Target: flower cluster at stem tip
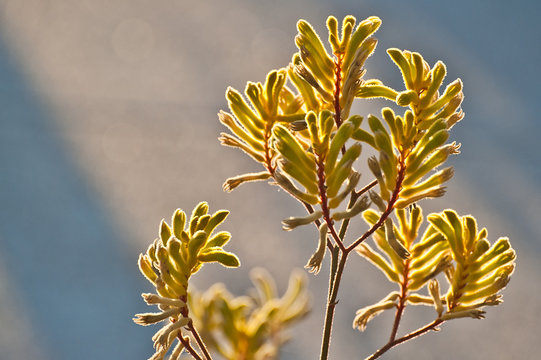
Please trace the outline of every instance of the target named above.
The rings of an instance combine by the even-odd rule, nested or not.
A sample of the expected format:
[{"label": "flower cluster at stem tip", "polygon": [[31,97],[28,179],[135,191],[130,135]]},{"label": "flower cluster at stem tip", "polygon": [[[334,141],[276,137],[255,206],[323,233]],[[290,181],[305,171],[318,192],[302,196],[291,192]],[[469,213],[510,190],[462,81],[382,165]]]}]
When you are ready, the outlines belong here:
[{"label": "flower cluster at stem tip", "polygon": [[[373,36],[382,22],[374,15],[359,22],[351,15],[343,19],[339,32],[339,21],[331,15],[327,20],[328,44],[324,44],[311,25],[302,19],[297,23],[296,52],[286,67],[270,71],[263,82],[248,82],[243,93],[232,88],[226,90],[229,111],[219,111],[219,120],[229,130],[218,137],[222,145],[239,149],[260,165],[260,172],[236,175],[226,180],[222,188],[228,193],[244,183],[266,180],[287,193],[304,206],[308,214],[287,217],[282,223],[284,231],[312,224],[317,229],[317,248],[304,267],[316,275],[330,251],[330,282],[322,340],[321,360],[328,358],[333,318],[341,277],[350,254],[357,254],[377,267],[397,288],[375,304],[359,308],[353,320],[353,327],[363,331],[371,320],[386,310],[395,310],[395,316],[389,341],[367,359],[376,359],[392,347],[436,329],[444,322],[459,318],[484,318],[486,307],[502,303],[501,290],[506,287],[514,270],[516,254],[506,237],[490,243],[486,229],[479,230],[476,219],[470,215],[462,216],[450,208],[424,217],[420,202],[445,195],[447,182],[454,176],[454,168],[445,165],[450,156],[459,154],[460,144],[449,140],[452,128],[465,117],[461,105],[464,98],[462,81],[457,79],[443,86],[447,70],[440,60],[432,66],[417,52],[392,48],[386,52],[401,73],[404,89],[394,89],[378,79],[366,78],[365,62],[375,52],[377,41]],[[229,212],[224,209],[209,215],[207,202],[195,207],[189,220],[181,209],[174,212],[170,226],[163,220],[158,237],[139,259],[139,269],[156,288],[156,294],[142,294],[146,303],[159,306],[160,313],[136,314],[135,322],[142,326],[167,321],[153,338],[156,351],[151,360],[163,359],[171,348],[170,359],[177,360],[184,349],[197,359],[203,359],[191,344],[196,342],[205,359],[211,358],[204,343],[227,359],[261,360],[278,358],[280,346],[284,343],[283,330],[306,315],[310,307],[304,277],[292,274],[288,290],[282,297],[278,297],[272,277],[260,269],[252,274],[257,295],[235,298],[221,284],[202,294],[188,289],[189,278],[205,263],[216,262],[228,267],[238,267],[240,263],[237,256],[222,249],[232,236],[227,232],[213,233]],[[408,305],[426,305],[435,309],[433,322],[403,336],[398,335],[400,321]],[[350,114],[354,99],[383,99],[389,103],[378,115]],[[347,239],[349,223],[363,221],[368,225],[367,231]],[[363,185],[358,165],[365,160],[371,180]],[[363,158],[362,147],[368,147],[373,155]]]}]

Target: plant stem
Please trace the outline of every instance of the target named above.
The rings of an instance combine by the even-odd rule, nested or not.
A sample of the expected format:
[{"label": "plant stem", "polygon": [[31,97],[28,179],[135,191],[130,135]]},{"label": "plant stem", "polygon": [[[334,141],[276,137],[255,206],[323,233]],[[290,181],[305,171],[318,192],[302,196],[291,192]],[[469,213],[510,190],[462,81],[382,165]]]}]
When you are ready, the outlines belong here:
[{"label": "plant stem", "polygon": [[381,227],[387,218],[391,214],[394,209],[394,205],[398,199],[404,178],[406,169],[405,162],[405,158],[401,156],[399,162],[399,170],[397,178],[396,184],[390,199],[385,210],[381,215],[378,221],[365,233],[359,238],[346,248],[348,252],[352,250],[360,244],[370,236],[380,227]]},{"label": "plant stem", "polygon": [[[320,360],[327,360],[330,345],[332,328],[334,312],[337,302],[336,300],[341,279],[343,271],[344,270],[348,254],[350,254],[346,252],[342,252],[339,262],[338,267],[335,274],[329,274],[332,276],[334,275],[334,281],[331,282],[332,286],[329,287],[329,295],[327,304],[326,309],[326,313],[321,347]],[[332,256],[332,262],[339,258]],[[334,264],[331,263],[331,270]]]},{"label": "plant stem", "polygon": [[409,260],[407,260],[404,267],[404,277],[403,281],[401,285],[401,290],[400,299],[397,310],[396,309],[395,317],[390,337],[389,342],[395,341],[398,330],[401,318],[403,314],[406,304],[406,299],[408,291],[407,290],[409,278]]},{"label": "plant stem", "polygon": [[189,341],[184,339],[181,333],[179,333],[179,334],[177,337],[181,343],[182,343],[187,351],[191,354],[194,359],[199,360],[203,360],[191,345]]},{"label": "plant stem", "polygon": [[373,354],[364,360],[373,360],[378,358],[391,348],[405,342],[422,335],[431,330],[436,330],[437,326],[443,323],[445,321],[441,319],[436,319],[431,323],[419,329],[400,338],[389,342]]},{"label": "plant stem", "polygon": [[[335,274],[331,272],[330,277],[335,276],[333,281],[331,277],[328,300],[326,308],[326,312],[320,357],[320,360],[327,360],[331,339],[332,327],[334,312],[337,302],[336,300],[342,275],[348,256],[353,249],[370,236],[381,226],[394,209],[394,205],[398,199],[405,173],[405,161],[402,156],[399,162],[399,170],[395,188],[389,201],[386,209],[381,215],[377,223],[372,226],[365,234],[348,247],[344,248],[342,239],[338,238],[337,245],[339,246],[340,254],[338,267]],[[376,184],[371,183],[359,192],[361,194],[367,191]],[[332,222],[328,221],[330,229],[334,229]],[[333,257],[331,261],[331,269],[333,268],[333,262],[335,258]],[[345,234],[345,230],[346,226],[340,232]],[[335,236],[336,232],[331,231],[331,235]]]},{"label": "plant stem", "polygon": [[[303,201],[299,200],[303,205],[305,207],[309,214],[311,214],[314,212],[313,207],[309,204]],[[330,241],[327,237],[327,248],[331,251],[332,251],[334,246],[332,244],[331,239]],[[319,227],[321,224],[320,220],[317,220],[314,222],[317,229],[319,229]]]},{"label": "plant stem", "polygon": [[357,192],[355,193],[358,197],[362,195],[372,188],[373,187],[377,185],[377,180],[378,179],[374,180],[363,188]]},{"label": "plant stem", "polygon": [[329,289],[327,299],[331,299],[330,298],[332,294],[332,289],[334,285],[334,282],[337,269],[340,252],[340,250],[337,246],[333,246],[330,250],[331,250],[331,263],[330,267],[329,284]]},{"label": "plant stem", "polygon": [[[359,191],[357,193],[356,191],[352,191],[349,202],[347,208],[348,209],[350,209],[355,204],[356,200],[360,197],[366,192],[376,185],[377,185],[377,180],[374,180]],[[345,236],[350,222],[350,218],[348,218],[343,220],[340,227],[338,236],[342,239],[342,242],[345,238]]]},{"label": "plant stem", "polygon": [[[349,220],[344,220],[341,225],[338,235],[335,229],[327,205],[327,200],[324,171],[324,159],[318,157],[317,165],[318,181],[323,218],[327,223],[330,233],[340,251],[339,257],[334,254],[331,259],[331,269],[328,302],[327,302],[325,319],[320,356],[320,360],[327,360],[330,345],[334,312],[337,302],[336,300],[343,272],[349,253],[357,246],[376,231],[384,222],[394,209],[394,205],[398,199],[405,173],[405,157],[401,156],[399,162],[399,170],[395,188],[389,201],[386,210],[382,213],[378,222],[361,237],[349,246],[345,248],[344,241],[346,231],[349,224]],[[334,115],[337,128],[339,128],[343,121],[341,117],[340,94],[342,78],[341,77],[342,54],[336,54],[335,68]],[[350,200],[350,206],[354,203],[356,199],[378,183],[374,181],[358,192],[353,191]],[[335,262],[339,259],[339,263],[335,273],[332,271],[337,267]],[[398,329],[399,318],[396,323]],[[334,246],[329,247],[335,251]],[[341,153],[345,152],[344,146]]]},{"label": "plant stem", "polygon": [[320,200],[320,204],[323,215],[323,220],[327,223],[328,229],[334,241],[343,253],[346,249],[341,239],[337,233],[330,215],[330,210],[328,206],[328,201],[326,188],[325,167],[325,158],[316,153],[317,158],[316,165],[317,171],[318,185]]},{"label": "plant stem", "polygon": [[335,62],[335,79],[334,102],[335,122],[338,129],[342,123],[341,115],[340,96],[341,84],[342,80],[341,73],[341,69],[343,57],[343,54],[338,54]]},{"label": "plant stem", "polygon": [[192,321],[190,321],[187,327],[189,327],[188,328],[192,334],[198,345],[207,360],[212,360],[212,358],[206,346],[202,340],[199,334],[194,326]]}]

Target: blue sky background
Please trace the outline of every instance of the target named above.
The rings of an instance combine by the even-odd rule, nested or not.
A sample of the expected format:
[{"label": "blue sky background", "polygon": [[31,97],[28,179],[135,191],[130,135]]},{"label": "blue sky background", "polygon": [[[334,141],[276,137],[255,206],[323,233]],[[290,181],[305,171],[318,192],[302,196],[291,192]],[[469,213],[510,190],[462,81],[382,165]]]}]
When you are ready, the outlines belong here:
[{"label": "blue sky background", "polygon": [[[247,81],[262,81],[268,70],[286,65],[294,52],[295,21],[304,17],[323,34],[326,16],[353,14],[358,20],[375,14],[383,19],[377,51],[367,62],[367,77],[378,77],[399,89],[401,85],[397,70],[384,52],[391,46],[421,52],[430,64],[442,59],[449,70],[446,83],[460,77],[465,84],[464,120],[455,127],[453,139],[462,143],[462,154],[452,160],[457,172],[444,199],[425,204],[428,212],[452,206],[462,214],[471,213],[488,229],[491,241],[508,235],[519,254],[517,270],[499,308],[489,310],[484,321],[465,320],[445,325],[439,334],[431,334],[389,353],[386,359],[432,358],[493,359],[530,358],[541,351],[537,335],[541,329],[535,317],[539,306],[540,242],[541,185],[539,140],[541,31],[538,21],[541,5],[534,1],[319,1],[297,0],[288,1],[102,0],[0,0],[0,265],[0,359],[145,359],[152,354],[151,334],[156,329],[139,327],[130,322],[134,313],[148,310],[138,294],[151,290],[136,271],[136,256],[155,238],[159,222],[179,207],[189,210],[200,200],[209,200],[212,209],[227,208],[233,211],[225,227],[233,233],[231,249],[240,255],[244,270],[234,271],[211,266],[198,273],[194,284],[201,289],[221,280],[234,292],[242,293],[248,284],[246,271],[255,266],[267,266],[283,290],[292,267],[303,267],[316,245],[312,228],[288,233],[280,231],[280,220],[303,210],[287,197],[262,183],[243,187],[230,194],[221,193],[221,183],[229,176],[258,169],[238,152],[220,147],[216,139],[221,130],[215,113],[226,106],[224,93],[227,86],[243,89]],[[348,267],[337,314],[331,359],[362,358],[379,347],[387,337],[392,319],[383,315],[361,335],[349,326],[356,309],[379,300],[390,290],[384,279],[365,262],[352,262]],[[295,328],[294,341],[284,349],[282,359],[315,359],[318,353],[323,302],[320,292],[326,292],[326,270],[317,277],[310,276],[314,315]],[[376,111],[378,103],[359,102],[355,109],[363,116]],[[425,318],[413,308],[403,330],[417,325]]]}]

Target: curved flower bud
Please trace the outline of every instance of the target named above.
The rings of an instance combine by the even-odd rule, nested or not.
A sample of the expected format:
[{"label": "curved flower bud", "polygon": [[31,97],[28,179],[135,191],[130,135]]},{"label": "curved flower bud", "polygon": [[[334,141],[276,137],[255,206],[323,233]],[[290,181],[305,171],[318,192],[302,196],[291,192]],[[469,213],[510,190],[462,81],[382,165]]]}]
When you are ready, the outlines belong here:
[{"label": "curved flower bud", "polygon": [[327,236],[328,227],[326,223],[322,223],[319,228],[319,240],[318,247],[316,251],[309,260],[305,268],[309,269],[309,272],[316,274],[318,273],[321,267],[322,262],[326,252]]}]

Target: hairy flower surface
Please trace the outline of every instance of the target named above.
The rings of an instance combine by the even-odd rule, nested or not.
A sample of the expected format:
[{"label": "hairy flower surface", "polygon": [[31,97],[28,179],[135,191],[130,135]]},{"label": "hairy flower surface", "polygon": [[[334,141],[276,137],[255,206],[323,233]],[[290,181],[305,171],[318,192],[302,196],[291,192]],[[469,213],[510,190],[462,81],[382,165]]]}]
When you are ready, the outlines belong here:
[{"label": "hairy flower surface", "polygon": [[[389,341],[367,359],[374,360],[393,347],[437,328],[444,322],[458,318],[484,318],[484,306],[493,306],[502,303],[501,290],[507,285],[514,270],[516,255],[507,237],[490,244],[485,228],[479,231],[472,215],[460,216],[453,210],[430,214],[425,224],[420,202],[445,195],[447,182],[454,176],[454,168],[445,164],[450,156],[459,154],[460,145],[450,139],[453,127],[465,117],[461,107],[464,98],[462,79],[443,85],[447,70],[440,60],[432,66],[417,52],[392,48],[386,53],[397,66],[403,81],[404,89],[393,89],[378,79],[366,79],[365,63],[375,50],[377,41],[373,36],[382,23],[374,15],[359,22],[352,16],[346,16],[339,27],[339,21],[331,15],[327,20],[328,38],[323,42],[308,21],[298,20],[295,41],[297,49],[289,65],[269,72],[263,83],[248,82],[243,93],[229,87],[226,92],[228,111],[219,111],[219,120],[229,130],[218,137],[222,145],[240,149],[262,167],[259,172],[240,174],[226,180],[222,188],[228,192],[247,182],[268,180],[302,204],[307,213],[282,220],[283,230],[314,224],[318,246],[304,267],[315,276],[319,273],[326,256],[330,252],[329,292],[327,296],[320,359],[328,359],[335,308],[339,301],[338,291],[349,255],[355,252],[381,270],[387,279],[398,287],[377,303],[357,310],[352,326],[362,331],[379,314],[393,308],[395,314]],[[207,262],[217,262],[227,267],[240,266],[238,257],[222,249],[232,236],[227,232],[213,232],[227,216],[225,209],[209,215],[207,203],[200,203],[193,211],[189,221],[182,210],[175,211],[170,225],[163,220],[158,237],[139,259],[140,271],[156,288],[156,294],[142,294],[148,305],[157,305],[161,312],[137,314],[134,321],[142,326],[162,322],[163,326],[153,337],[156,352],[152,359],[164,359],[176,337],[180,343],[171,350],[171,359],[177,359],[185,347],[196,360],[202,359],[191,346],[189,339],[195,339],[206,360],[212,360],[193,325],[197,323],[207,344],[226,359],[245,360],[276,359],[285,340],[282,329],[305,315],[309,307],[304,278],[299,275],[292,276],[288,289],[282,297],[277,296],[273,279],[261,270],[254,273],[255,295],[234,298],[223,286],[215,286],[203,294],[188,292],[189,279]],[[408,305],[425,305],[435,309],[435,320],[404,336],[398,336],[401,320]],[[350,114],[354,99],[382,98],[391,103],[377,114]],[[349,225],[362,223],[362,217],[369,226],[351,241]],[[368,179],[358,170],[361,160],[368,165]],[[183,337],[183,330],[190,330],[192,338]],[[370,237],[375,245],[367,244]]]},{"label": "hairy flower surface", "polygon": [[[201,202],[194,209],[189,220],[181,209],[177,209],[172,216],[171,226],[162,220],[159,231],[159,236],[139,258],[139,267],[141,272],[151,283],[155,285],[157,294],[142,294],[143,298],[148,305],[156,305],[162,311],[157,313],[144,313],[135,315],[134,322],[141,325],[148,325],[168,320],[166,324],[156,333],[153,339],[156,350],[152,360],[163,359],[176,337],[182,337],[182,328],[192,322],[187,304],[188,294],[188,284],[190,277],[198,271],[204,263],[217,262],[227,267],[238,267],[240,263],[236,255],[225,251],[223,247],[231,237],[230,233],[223,231],[214,234],[215,228],[224,221],[229,213],[226,209],[209,215],[207,202]],[[174,349],[170,359],[174,360],[180,356],[184,345],[180,342]]]}]

